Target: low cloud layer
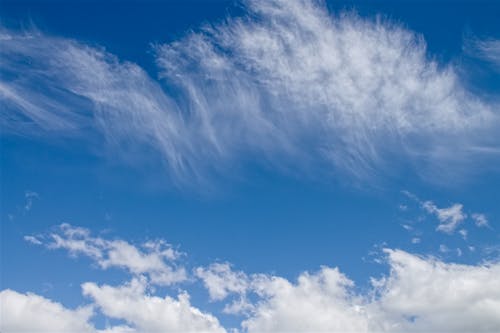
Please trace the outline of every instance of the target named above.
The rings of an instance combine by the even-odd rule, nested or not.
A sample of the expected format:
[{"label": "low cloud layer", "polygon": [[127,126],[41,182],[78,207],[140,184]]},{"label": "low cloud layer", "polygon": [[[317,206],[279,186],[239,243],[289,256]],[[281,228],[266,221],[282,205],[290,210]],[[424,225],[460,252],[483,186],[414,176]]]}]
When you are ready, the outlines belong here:
[{"label": "low cloud layer", "polygon": [[[388,155],[422,167],[447,167],[447,174],[473,161],[498,152],[498,116],[496,103],[469,92],[453,64],[438,64],[428,53],[422,36],[382,19],[365,19],[352,14],[330,14],[323,4],[315,2],[274,0],[266,2],[246,1],[248,14],[242,18],[228,18],[225,22],[201,29],[169,44],[154,46],[160,81],[155,80],[136,64],[121,61],[101,48],[92,47],[73,40],[48,36],[38,32],[25,33],[2,31],[0,98],[2,105],[2,126],[7,132],[29,134],[74,135],[106,139],[115,149],[140,145],[163,159],[175,182],[202,182],[211,172],[219,172],[248,159],[259,160],[262,164],[304,170],[313,162],[328,166],[321,171],[343,173],[359,179],[389,173]],[[481,47],[483,53],[496,52],[491,41]]]},{"label": "low cloud layer", "polygon": [[[89,281],[81,284],[82,293],[89,302],[76,309],[70,309],[61,304],[32,293],[21,293],[8,289],[0,292],[1,310],[0,330],[7,333],[28,331],[75,332],[218,332],[231,331],[231,327],[224,327],[216,315],[191,304],[188,290],[198,284],[204,286],[209,302],[223,305],[225,316],[232,315],[241,322],[237,330],[244,332],[276,332],[281,331],[312,332],[491,332],[500,330],[500,279],[500,264],[493,262],[471,265],[447,263],[430,256],[424,257],[400,250],[384,249],[379,260],[389,267],[387,273],[377,277],[366,277],[369,287],[358,288],[351,279],[337,268],[324,266],[314,272],[302,272],[295,281],[271,274],[250,274],[236,270],[228,263],[214,263],[207,266],[190,269],[187,261],[183,268],[189,282],[175,283],[167,290],[154,288],[161,283],[152,278],[149,270],[136,271],[129,269],[131,279],[115,286]],[[85,242],[61,247],[72,254],[89,252],[96,259],[103,250],[90,250],[89,245]],[[92,317],[98,313],[106,318],[123,321],[123,325],[95,328]],[[73,243],[75,233],[90,238],[89,233],[84,229],[63,225],[62,229]],[[125,268],[135,266],[136,256],[130,256],[130,263],[120,264]],[[105,244],[111,242],[102,238],[93,238],[93,242]],[[52,246],[53,239],[44,245]],[[48,239],[38,237],[40,243]],[[34,238],[25,238],[29,243]]]},{"label": "low cloud layer", "polygon": [[[498,330],[500,322],[496,315],[500,309],[500,293],[496,291],[500,285],[495,276],[500,273],[499,264],[471,266],[444,263],[436,259],[419,257],[400,250],[385,249],[386,259],[390,267],[390,275],[377,279],[372,278],[372,289],[360,294],[354,287],[354,282],[336,268],[323,267],[317,272],[312,273],[306,272],[302,273],[295,283],[281,277],[258,274],[248,277],[242,272],[221,271],[219,266],[210,267],[212,275],[205,273],[202,277],[213,299],[214,290],[220,290],[225,281],[228,289],[241,296],[232,304],[246,312],[248,317],[241,323],[244,330],[250,332],[278,332],[283,331],[306,332],[462,332],[489,332]],[[247,288],[242,293],[240,288],[234,289],[234,276],[243,275]],[[260,300],[255,303],[247,302],[249,293],[257,295]],[[246,306],[240,306],[247,301]]]},{"label": "low cloud layer", "polygon": [[8,289],[0,291],[0,330],[3,332],[49,332],[59,333],[66,332],[93,332],[94,330],[89,321],[92,314],[92,310],[89,306],[74,310],[68,309],[59,303],[47,299],[41,296],[31,293],[24,294]]},{"label": "low cloud layer", "polygon": [[142,279],[133,279],[130,283],[117,287],[105,285],[101,286],[90,282],[82,284],[82,291],[84,295],[90,297],[106,317],[122,319],[132,326],[130,329],[135,332],[225,332],[214,316],[204,313],[190,304],[188,294],[184,292],[178,295],[177,299],[168,296],[164,297],[153,296],[148,294],[146,281]]}]

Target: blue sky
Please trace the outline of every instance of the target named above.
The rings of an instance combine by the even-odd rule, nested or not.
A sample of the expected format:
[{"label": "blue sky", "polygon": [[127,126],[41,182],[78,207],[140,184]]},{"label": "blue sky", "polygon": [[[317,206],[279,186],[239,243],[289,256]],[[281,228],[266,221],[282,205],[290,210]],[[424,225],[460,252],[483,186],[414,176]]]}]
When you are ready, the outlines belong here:
[{"label": "blue sky", "polygon": [[500,329],[499,241],[499,166],[500,4],[496,2],[274,1],[265,2],[201,1],[104,2],[4,1],[0,4],[1,210],[1,331],[86,332],[253,331],[495,331]]}]

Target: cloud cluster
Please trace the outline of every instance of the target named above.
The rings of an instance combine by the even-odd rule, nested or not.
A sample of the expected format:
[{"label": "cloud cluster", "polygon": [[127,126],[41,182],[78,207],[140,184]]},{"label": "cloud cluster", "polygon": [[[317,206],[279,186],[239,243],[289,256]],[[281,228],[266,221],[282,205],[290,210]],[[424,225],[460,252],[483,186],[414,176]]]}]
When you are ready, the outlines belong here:
[{"label": "cloud cluster", "polygon": [[89,230],[85,228],[77,227],[64,223],[57,227],[54,232],[44,236],[25,236],[25,240],[36,245],[44,245],[51,249],[65,249],[73,256],[82,255],[87,256],[93,260],[103,269],[107,269],[112,267],[116,267],[124,269],[136,276],[143,275],[147,276],[151,283],[159,285],[169,285],[186,280],[187,276],[184,267],[176,265],[176,261],[183,255],[163,240],[149,241],[142,244],[138,247],[120,239],[112,240],[92,236]]},{"label": "cloud cluster", "polygon": [[275,0],[266,2],[246,1],[247,14],[242,18],[228,18],[225,22],[193,32],[170,44],[154,46],[161,81],[154,80],[141,67],[129,62],[123,62],[103,49],[82,44],[76,41],[33,33],[2,32],[0,97],[2,105],[2,127],[11,132],[31,132],[40,129],[60,135],[65,133],[94,134],[121,148],[138,145],[163,157],[175,181],[200,181],[211,171],[220,171],[247,158],[276,166],[304,170],[314,162],[327,165],[326,170],[345,173],[361,178],[379,174],[389,167],[386,157],[393,156],[421,165],[471,161],[470,155],[496,151],[498,118],[493,105],[468,91],[453,64],[439,64],[429,56],[422,36],[382,19],[363,19],[353,14],[331,15],[323,4],[313,1],[294,1]]},{"label": "cloud cluster", "polygon": [[106,285],[100,286],[94,283],[88,282],[82,285],[83,294],[91,298],[106,317],[125,320],[130,325],[129,329],[133,332],[216,332],[221,333],[225,331],[214,316],[204,313],[190,304],[188,294],[184,292],[178,295],[177,299],[168,296],[164,297],[152,296],[147,294],[147,285],[144,279],[134,279],[129,283],[123,286],[115,287]]},{"label": "cloud cluster", "polygon": [[[115,333],[135,332],[139,333],[192,332],[207,332],[220,333],[225,332],[215,317],[191,306],[188,293],[180,293],[177,298],[152,296],[147,295],[145,280],[134,279],[127,284],[118,287],[100,286],[89,282],[82,285],[83,294],[92,299],[93,303],[75,310],[69,309],[60,304],[35,294],[30,293],[24,294],[7,289],[0,292],[0,328],[2,332],[9,333],[13,332],[88,333]],[[103,329],[98,329],[91,323],[91,319],[94,314],[94,308],[99,308],[106,317],[125,321],[127,325],[120,325],[110,326]]]},{"label": "cloud cluster", "polygon": [[463,211],[463,204],[454,204],[447,208],[439,208],[431,201],[427,201],[422,204],[423,207],[428,213],[433,214],[439,219],[440,223],[436,229],[443,232],[448,233],[454,232],[461,222],[463,222],[467,216]]},{"label": "cloud cluster", "polygon": [[[453,234],[462,223],[469,217],[472,219],[476,227],[488,227],[489,223],[486,215],[479,213],[475,213],[467,214],[464,210],[463,204],[455,203],[448,207],[439,208],[433,201],[429,200],[424,201],[422,200],[414,194],[407,191],[401,191],[405,196],[419,204],[422,209],[427,213],[434,216],[438,219],[439,223],[435,230],[448,234]],[[467,230],[460,228],[459,232],[465,239],[467,235]],[[406,226],[407,228],[411,228],[410,226]]]},{"label": "cloud cluster", "polygon": [[[248,275],[244,272],[234,271],[227,264],[215,264],[195,271],[206,286],[212,301],[224,302],[236,295],[235,300],[225,307],[234,313],[242,315],[241,328],[242,332],[439,332],[494,332],[500,328],[500,282],[497,278],[500,273],[500,265],[496,263],[477,265],[465,265],[445,263],[431,257],[421,257],[399,250],[385,249],[386,259],[390,269],[389,274],[378,278],[371,278],[371,289],[356,289],[353,281],[336,268],[323,267],[317,272],[302,272],[295,282],[282,277],[266,274]],[[93,282],[82,283],[82,293],[93,302],[89,305],[73,310],[34,294],[23,294],[10,290],[0,292],[1,307],[0,328],[3,332],[172,332],[225,332],[216,317],[192,306],[187,291],[180,292],[177,297],[153,295],[146,278],[139,277],[119,286],[99,285]],[[99,330],[90,322],[94,309],[99,309],[105,317],[122,320],[127,323]]]},{"label": "cloud cluster", "polygon": [[[193,269],[188,287],[200,282],[205,288],[210,301],[222,304],[225,315],[232,315],[241,320],[239,329],[243,332],[407,332],[492,332],[500,329],[500,279],[500,263],[494,262],[471,265],[446,263],[433,257],[423,257],[400,250],[384,249],[380,262],[385,262],[389,268],[388,273],[378,277],[366,277],[370,283],[362,289],[337,268],[324,266],[315,272],[302,272],[295,281],[272,274],[250,274],[236,270],[228,263],[216,263]],[[227,328],[223,327],[216,316],[191,304],[188,291],[177,289],[175,298],[153,287],[159,283],[153,279],[148,267],[138,272],[130,267],[152,266],[134,263],[138,257],[132,254],[128,263],[119,262],[112,265],[126,267],[131,274],[131,279],[115,287],[90,281],[81,284],[82,294],[91,302],[76,309],[69,309],[58,303],[31,293],[23,294],[7,289],[0,293],[1,308],[0,327],[1,332],[37,331],[66,332],[70,331],[95,332],[225,332]],[[59,229],[65,238],[58,234],[34,238],[39,242],[50,241],[44,245],[62,247],[73,254],[84,254],[96,260],[111,260],[106,252],[111,241],[91,236],[87,229],[63,225]],[[93,325],[92,318],[97,310],[107,319],[119,320],[122,324],[101,329]],[[153,262],[167,250],[148,243],[153,252],[146,254],[137,249],[143,262]],[[188,272],[186,263],[182,270]],[[26,241],[33,242],[32,236]]]},{"label": "cloud cluster", "polygon": [[[500,264],[471,266],[445,263],[432,258],[424,258],[399,250],[386,249],[387,261],[390,267],[390,275],[377,279],[372,278],[371,289],[362,293],[356,292],[353,282],[336,268],[323,267],[316,273],[303,272],[294,283],[282,277],[259,274],[248,276],[241,272],[231,272],[221,270],[219,266],[210,267],[211,275],[206,273],[202,276],[212,298],[214,290],[222,290],[225,282],[228,290],[240,295],[255,294],[259,300],[244,307],[247,318],[241,323],[246,332],[280,332],[284,331],[303,332],[489,332],[500,329],[500,321],[497,314],[500,309],[500,282],[495,278],[500,272]],[[234,288],[234,276],[242,276],[246,289]],[[215,283],[214,275],[220,277]],[[239,305],[240,301],[233,303]]]}]

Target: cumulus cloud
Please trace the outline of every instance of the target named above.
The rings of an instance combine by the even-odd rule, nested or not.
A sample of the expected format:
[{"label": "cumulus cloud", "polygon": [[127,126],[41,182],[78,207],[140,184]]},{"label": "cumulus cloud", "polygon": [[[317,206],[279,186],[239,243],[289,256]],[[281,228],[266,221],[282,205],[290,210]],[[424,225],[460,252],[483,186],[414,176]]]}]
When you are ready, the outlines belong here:
[{"label": "cumulus cloud", "polygon": [[94,283],[84,283],[82,286],[83,294],[91,298],[95,303],[107,317],[120,319],[124,320],[138,332],[225,332],[215,317],[209,314],[204,313],[190,304],[188,293],[182,293],[175,299],[168,296],[164,297],[152,296],[147,295],[146,290],[147,285],[145,279],[134,279],[129,283],[123,286],[115,287],[106,285],[100,286]]},{"label": "cumulus cloud", "polygon": [[0,331],[5,333],[16,332],[44,332],[57,333],[80,332],[95,332],[94,328],[89,322],[93,312],[91,307],[82,307],[74,310],[66,308],[62,305],[35,294],[29,293],[24,294],[8,289],[0,291]]},{"label": "cumulus cloud", "polygon": [[208,290],[211,300],[221,300],[227,297],[230,293],[245,294],[248,288],[249,281],[246,275],[242,272],[238,272],[231,269],[231,265],[227,263],[214,263],[207,267],[200,267],[196,268],[195,273],[196,276],[203,281],[205,288]]},{"label": "cumulus cloud", "polygon": [[255,279],[254,284],[255,292],[264,299],[257,304],[251,316],[241,324],[248,332],[276,332],[280,331],[309,332],[315,331],[332,332],[362,332],[368,330],[368,319],[364,316],[363,301],[352,293],[353,282],[335,268],[324,267],[320,271],[313,274],[305,273],[301,274],[295,284],[283,278],[262,276]]},{"label": "cumulus cloud", "polygon": [[[192,306],[189,301],[189,295],[185,292],[178,295],[177,299],[169,297],[148,296],[146,289],[146,279],[133,279],[130,283],[116,287],[104,285],[102,286],[89,282],[82,285],[83,294],[95,301],[90,305],[73,310],[43,297],[32,293],[23,294],[7,289],[0,292],[0,330],[5,333],[24,332],[37,332],[66,333],[75,332],[102,333],[135,332],[139,333],[166,332],[225,332],[216,318]],[[128,325],[121,325],[111,326],[104,329],[97,329],[91,321],[93,314],[93,308],[99,308],[106,317],[125,321]]]},{"label": "cumulus cloud", "polygon": [[[228,263],[216,263],[194,269],[195,279],[190,280],[191,284],[201,282],[208,292],[209,300],[224,305],[222,312],[228,315],[235,315],[240,321],[240,329],[244,332],[294,331],[302,332],[491,332],[500,330],[500,279],[500,263],[492,261],[473,265],[447,263],[433,257],[416,255],[401,250],[385,249],[379,262],[388,264],[388,272],[377,277],[366,277],[370,284],[361,288],[338,268],[324,266],[314,272],[303,272],[294,280],[272,274],[250,274],[236,270]],[[217,317],[202,309],[192,305],[187,291],[177,290],[175,298],[165,294],[164,289],[154,289],[158,282],[151,276],[161,265],[144,264],[168,257],[173,260],[179,255],[169,251],[167,256],[164,242],[147,242],[143,246],[148,252],[136,248],[128,258],[142,264],[116,261],[109,252],[116,251],[114,241],[92,236],[87,229],[62,224],[56,233],[35,238],[46,245],[68,249],[71,253],[90,256],[98,263],[112,261],[113,265],[126,267],[131,274],[131,281],[113,286],[90,281],[82,284],[82,293],[91,303],[74,310],[35,294],[23,294],[7,289],[0,293],[1,306],[0,329],[4,332],[34,331],[131,332],[222,332],[226,330]],[[106,318],[120,321],[121,325],[97,329],[92,322],[93,311],[98,311]],[[453,251],[443,245],[442,251]],[[46,318],[56,318],[49,322]]]},{"label": "cumulus cloud", "polygon": [[75,227],[68,224],[62,224],[51,233],[45,237],[26,236],[25,240],[35,244],[43,244],[49,248],[54,249],[65,249],[72,255],[82,255],[92,258],[103,270],[112,267],[117,267],[125,269],[135,275],[147,275],[153,284],[164,285],[168,285],[186,280],[187,276],[184,267],[178,267],[175,262],[183,255],[163,240],[148,241],[138,247],[120,239],[112,240],[92,236],[88,229],[79,227]]},{"label": "cumulus cloud", "polygon": [[398,250],[386,250],[391,270],[389,276],[374,282],[378,295],[370,305],[374,312],[383,317],[383,329],[389,331],[431,331],[452,332],[457,331],[468,332],[491,332],[500,329],[500,320],[496,314],[500,309],[500,281],[494,277],[500,273],[500,265],[496,264],[475,266],[445,263],[432,258],[423,258]]},{"label": "cumulus cloud", "polygon": [[[156,61],[163,81],[157,82],[135,64],[121,61],[103,49],[84,45],[76,41],[34,33],[24,34],[4,31],[1,51],[2,73],[0,88],[2,103],[2,127],[14,132],[40,128],[57,134],[90,131],[121,147],[132,144],[144,145],[164,159],[175,179],[200,180],[210,171],[218,171],[243,159],[251,158],[273,165],[303,169],[312,161],[320,162],[335,170],[361,178],[382,172],[388,167],[386,157],[395,155],[420,165],[473,160],[464,157],[498,147],[495,132],[498,122],[493,106],[469,92],[452,64],[439,64],[428,55],[425,43],[420,35],[381,19],[363,19],[353,14],[331,15],[323,4],[315,1],[294,1],[275,0],[266,2],[246,1],[247,14],[242,18],[228,18],[225,22],[201,29],[169,44],[155,46]],[[455,163],[447,163],[447,174]]]},{"label": "cumulus cloud", "polygon": [[[372,278],[372,289],[362,292],[356,291],[354,282],[336,268],[324,267],[315,273],[303,272],[294,283],[282,277],[261,274],[244,277],[243,281],[248,281],[246,292],[255,294],[258,298],[247,313],[247,318],[241,323],[244,330],[250,332],[281,332],[285,331],[304,332],[482,332],[491,332],[500,329],[500,320],[497,315],[500,308],[500,282],[495,278],[500,272],[500,264],[480,265],[474,266],[445,263],[436,259],[420,257],[403,251],[385,249],[386,260],[390,268],[389,274],[379,279]],[[235,272],[232,276],[241,275],[243,272]],[[230,278],[229,285],[234,285]],[[242,293],[239,289],[234,293]]]},{"label": "cumulus cloud", "polygon": [[439,208],[431,201],[427,201],[422,204],[423,207],[428,213],[433,214],[437,217],[440,223],[436,229],[449,234],[454,232],[461,222],[463,222],[467,216],[463,211],[463,204],[453,204],[452,206],[445,208]]}]

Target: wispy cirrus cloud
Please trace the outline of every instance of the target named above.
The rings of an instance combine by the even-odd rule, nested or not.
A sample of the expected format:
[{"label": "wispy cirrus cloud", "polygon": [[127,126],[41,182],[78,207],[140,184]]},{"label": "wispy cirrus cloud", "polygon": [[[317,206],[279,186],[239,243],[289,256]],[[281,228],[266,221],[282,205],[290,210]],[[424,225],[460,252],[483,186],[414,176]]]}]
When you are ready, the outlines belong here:
[{"label": "wispy cirrus cloud", "polygon": [[471,55],[476,57],[488,63],[493,66],[496,71],[500,71],[500,40],[490,38],[482,39],[474,38],[470,38],[466,43],[465,47],[465,51]]},{"label": "wispy cirrus cloud", "polygon": [[174,180],[189,182],[203,181],[212,171],[218,172],[249,158],[274,166],[304,170],[313,162],[327,166],[320,169],[349,174],[359,179],[384,174],[390,167],[387,156],[395,156],[421,167],[446,164],[448,174],[455,164],[468,163],[477,158],[497,151],[498,105],[481,99],[467,89],[453,64],[439,64],[428,54],[423,36],[382,19],[364,19],[351,13],[331,14],[321,2],[276,0],[267,2],[249,1],[245,3],[248,14],[242,18],[229,18],[224,22],[189,34],[173,43],[154,46],[161,81],[155,80],[136,64],[121,61],[101,48],[86,45],[74,40],[48,36],[39,32],[23,33],[2,31],[1,68],[2,127],[9,132],[35,133],[39,129],[58,135],[78,133],[87,136],[103,137],[115,147],[140,146],[154,152],[164,160]]}]

